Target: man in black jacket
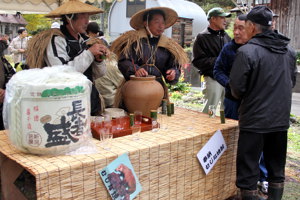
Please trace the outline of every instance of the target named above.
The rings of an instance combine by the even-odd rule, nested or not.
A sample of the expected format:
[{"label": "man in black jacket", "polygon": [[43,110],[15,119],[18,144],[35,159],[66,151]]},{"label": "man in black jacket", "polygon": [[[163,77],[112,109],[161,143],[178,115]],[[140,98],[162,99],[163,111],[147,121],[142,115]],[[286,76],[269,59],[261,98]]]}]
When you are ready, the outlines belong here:
[{"label": "man in black jacket", "polygon": [[214,8],[210,10],[209,9],[207,17],[209,22],[209,26],[203,32],[199,33],[194,44],[193,48],[193,52],[194,58],[192,62],[195,67],[198,68],[201,75],[204,75],[205,83],[206,81],[205,98],[207,99],[206,104],[202,112],[208,113],[208,106],[213,105],[217,106],[220,100],[223,108],[223,103],[225,92],[223,86],[216,81],[213,76],[213,69],[217,58],[225,43],[229,42],[231,39],[224,30],[226,25],[226,17],[230,17],[232,15],[229,13],[225,13],[222,8]]},{"label": "man in black jacket", "polygon": [[285,176],[284,172],[286,159],[287,141],[287,131],[289,127],[289,121],[291,106],[291,102],[292,88],[294,87],[296,79],[296,54],[288,45],[290,39],[271,30],[272,20],[273,15],[271,10],[265,6],[257,6],[250,11],[247,16],[246,27],[247,34],[253,38],[248,43],[239,48],[230,75],[230,85],[233,96],[241,100],[239,112],[239,124],[240,130],[237,155],[237,179],[236,184],[241,190],[242,198],[246,200],[251,199],[258,199],[257,194],[257,183],[259,176],[259,160],[262,150],[264,154],[266,167],[268,171],[268,180],[269,184],[268,193],[268,199],[276,200],[282,198]]}]

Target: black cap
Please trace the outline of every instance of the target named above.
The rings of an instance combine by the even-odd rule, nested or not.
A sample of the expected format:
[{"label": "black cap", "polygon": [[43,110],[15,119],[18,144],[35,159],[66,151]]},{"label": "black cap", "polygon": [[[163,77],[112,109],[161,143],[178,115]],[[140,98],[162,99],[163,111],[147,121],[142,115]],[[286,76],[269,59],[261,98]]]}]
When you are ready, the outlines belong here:
[{"label": "black cap", "polygon": [[247,20],[247,14],[241,14],[237,17],[238,19],[239,20],[243,21]]},{"label": "black cap", "polygon": [[87,30],[86,30],[89,34],[89,32],[96,33],[100,32],[100,29],[97,23],[95,22],[90,22],[87,27]]},{"label": "black cap", "polygon": [[265,26],[271,26],[272,24],[273,17],[273,13],[268,7],[264,6],[255,6],[247,15],[247,20],[249,20],[257,24],[259,24]]}]

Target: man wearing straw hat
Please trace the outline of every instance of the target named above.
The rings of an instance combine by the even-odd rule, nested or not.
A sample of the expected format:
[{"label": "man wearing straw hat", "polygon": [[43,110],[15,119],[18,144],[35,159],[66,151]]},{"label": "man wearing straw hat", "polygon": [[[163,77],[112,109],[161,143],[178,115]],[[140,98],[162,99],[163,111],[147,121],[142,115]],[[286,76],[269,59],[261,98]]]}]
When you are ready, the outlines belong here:
[{"label": "man wearing straw hat", "polygon": [[[40,68],[45,66],[62,65],[69,65],[74,67],[76,71],[83,73],[88,79],[92,81],[99,77],[103,76],[106,72],[106,68],[105,64],[101,58],[101,56],[108,56],[109,52],[105,45],[97,43],[88,46],[87,42],[88,38],[85,34],[89,20],[89,16],[95,14],[104,12],[102,9],[83,3],[78,0],[70,0],[48,14],[45,17],[56,18],[61,18],[63,25],[58,29],[51,29],[36,36],[29,45],[29,50],[30,54],[27,63],[31,68]],[[99,93],[93,83],[91,95],[91,115],[98,115],[102,110],[99,97]],[[37,55],[45,51],[44,55],[38,57]]]},{"label": "man wearing straw hat", "polygon": [[127,81],[130,79],[130,74],[139,77],[150,75],[156,76],[156,80],[162,84],[166,91],[165,82],[172,84],[178,82],[180,74],[180,66],[187,63],[188,61],[186,54],[181,46],[173,40],[163,35],[164,30],[172,26],[177,21],[178,15],[174,10],[166,7],[155,7],[142,10],[133,15],[130,21],[130,26],[136,30],[128,31],[114,41],[111,48],[114,53],[118,56],[118,66]]}]

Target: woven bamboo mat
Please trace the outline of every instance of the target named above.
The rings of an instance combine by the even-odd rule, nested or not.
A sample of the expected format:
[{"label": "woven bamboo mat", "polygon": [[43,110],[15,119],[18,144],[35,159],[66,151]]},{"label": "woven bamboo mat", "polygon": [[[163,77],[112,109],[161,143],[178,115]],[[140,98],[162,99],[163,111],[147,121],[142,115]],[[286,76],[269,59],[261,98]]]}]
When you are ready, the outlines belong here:
[{"label": "woven bamboo mat", "polygon": [[[157,132],[153,132],[149,131],[141,133],[141,140],[133,140],[131,135],[113,139],[111,150],[108,151],[103,149],[100,142],[94,139],[93,140],[100,152],[96,154],[65,156],[56,156],[54,157],[25,154],[15,149],[9,142],[5,131],[0,132],[0,152],[4,155],[18,163],[35,177],[36,181],[36,193],[38,199],[110,199],[108,194],[98,172],[116,158],[124,153],[128,153],[130,160],[139,179],[143,189],[136,199],[189,199],[222,200],[231,196],[236,192],[235,181],[235,164],[238,133],[237,121],[226,119],[226,124],[220,124],[220,118],[210,118],[205,114],[180,108],[175,108],[175,114],[170,117],[163,116],[164,122],[167,126],[167,129],[162,129]],[[222,132],[228,148],[216,164],[210,173],[206,176],[200,165],[196,156],[198,152],[210,138],[219,128]]]}]

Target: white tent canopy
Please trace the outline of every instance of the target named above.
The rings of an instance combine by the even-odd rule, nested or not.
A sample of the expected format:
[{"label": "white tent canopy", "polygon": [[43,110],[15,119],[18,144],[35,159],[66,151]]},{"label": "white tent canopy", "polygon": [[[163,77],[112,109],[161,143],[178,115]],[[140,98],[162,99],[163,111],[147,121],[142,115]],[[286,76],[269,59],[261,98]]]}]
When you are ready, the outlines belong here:
[{"label": "white tent canopy", "polygon": [[[0,14],[15,14],[16,12],[20,12],[24,14],[29,14],[48,13],[52,10],[56,8],[68,0],[0,0]],[[88,0],[90,2],[99,1],[97,2],[101,2],[104,0]],[[106,0],[104,1],[111,2],[112,2],[112,0]],[[86,0],[81,0],[79,1],[85,2]]]},{"label": "white tent canopy", "polygon": [[15,14],[16,12],[27,13],[47,13],[54,9],[58,6],[57,0],[44,0],[46,1],[40,0],[0,0],[0,13],[3,14]]}]

